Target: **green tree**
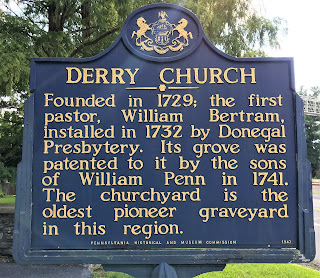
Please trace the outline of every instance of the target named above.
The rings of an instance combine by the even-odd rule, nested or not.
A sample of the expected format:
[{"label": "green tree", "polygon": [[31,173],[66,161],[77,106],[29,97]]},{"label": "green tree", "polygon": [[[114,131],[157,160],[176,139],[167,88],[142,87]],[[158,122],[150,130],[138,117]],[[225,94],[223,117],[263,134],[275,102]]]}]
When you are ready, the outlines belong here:
[{"label": "green tree", "polygon": [[19,163],[21,159],[22,143],[22,138],[21,138],[23,119],[21,113],[11,112],[6,112],[1,116],[0,135],[0,162],[7,166],[11,167],[15,167]]},{"label": "green tree", "polygon": [[[185,6],[191,10],[197,15],[208,38],[219,48],[228,54],[237,57],[257,57],[266,56],[262,48],[267,45],[273,48],[279,48],[278,35],[280,30],[286,32],[284,26],[284,21],[279,18],[275,18],[271,20],[263,17],[256,12],[252,7],[252,0],[222,0],[218,1],[202,0],[190,0],[185,2]],[[180,1],[173,1],[176,3],[182,2]]]},{"label": "green tree", "polygon": [[15,186],[16,174],[16,165],[20,162],[21,158],[22,148],[22,140],[23,118],[21,112],[13,111],[6,111],[0,118],[0,192],[4,185],[9,183],[11,186]]},{"label": "green tree", "polygon": [[[18,9],[12,10],[9,5],[11,0],[4,0],[0,2],[7,7],[0,9],[0,60],[2,61],[0,69],[0,108],[14,108],[10,115],[4,114],[0,116],[0,125],[4,127],[0,129],[0,161],[6,167],[11,167],[21,159],[22,118],[21,107],[29,94],[29,70],[31,57],[88,57],[99,53],[108,47],[117,37],[125,19],[133,10],[144,5],[158,2],[158,0],[98,0],[94,1],[86,0],[19,0],[11,1],[18,4]],[[222,50],[231,55],[240,57],[247,56],[259,56],[264,55],[260,48],[266,45],[277,48],[278,44],[277,38],[282,22],[278,19],[270,20],[261,16],[251,8],[251,0],[169,0],[164,2],[179,4],[191,10],[198,16],[209,39]]]},{"label": "green tree", "polygon": [[[312,176],[315,178],[320,178],[320,116],[314,116],[306,115],[305,118],[306,141],[307,145],[307,155],[308,159],[311,163],[312,169]],[[298,93],[303,96],[307,96],[312,98],[316,98],[320,96],[320,87],[315,87],[311,88],[311,92],[309,95],[306,89],[302,87]]]},{"label": "green tree", "polygon": [[[34,47],[32,52],[21,51],[29,56],[34,54],[41,57],[82,57],[91,56],[100,52],[111,44],[119,33],[124,20],[134,9],[147,4],[159,2],[156,0],[111,0],[107,1],[101,0],[92,1],[86,0],[19,0],[18,2],[21,11],[18,15],[2,12],[1,21],[1,30],[18,42],[22,42]],[[169,0],[164,2],[179,4],[191,10],[198,16],[207,35],[212,42],[230,55],[241,57],[251,55],[262,54],[261,47],[268,45],[272,47],[279,47],[277,37],[282,21],[278,18],[270,20],[259,15],[251,6],[251,0]],[[21,36],[28,38],[21,41]]]}]

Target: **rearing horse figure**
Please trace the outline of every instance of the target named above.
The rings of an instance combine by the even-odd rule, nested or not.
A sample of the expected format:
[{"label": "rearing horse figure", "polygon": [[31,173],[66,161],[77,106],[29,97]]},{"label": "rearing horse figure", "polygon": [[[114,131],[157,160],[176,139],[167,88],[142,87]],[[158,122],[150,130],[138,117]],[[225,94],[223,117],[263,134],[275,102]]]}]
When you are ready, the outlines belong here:
[{"label": "rearing horse figure", "polygon": [[[146,25],[146,20],[142,17],[141,17],[137,19],[137,24],[140,29],[136,31],[133,31],[131,38],[133,38],[135,34],[137,36],[136,40],[136,44],[139,45],[141,45],[141,37],[145,37],[147,39],[151,39],[145,35],[146,32],[151,29],[147,23]],[[140,44],[139,42],[140,40]]]},{"label": "rearing horse figure", "polygon": [[178,23],[180,23],[171,31],[177,30],[179,32],[179,36],[174,40],[178,40],[181,37],[183,37],[185,41],[185,46],[188,46],[189,44],[188,36],[189,37],[192,39],[193,39],[193,36],[191,32],[187,32],[187,31],[183,29],[187,26],[188,22],[186,19],[182,18]]}]

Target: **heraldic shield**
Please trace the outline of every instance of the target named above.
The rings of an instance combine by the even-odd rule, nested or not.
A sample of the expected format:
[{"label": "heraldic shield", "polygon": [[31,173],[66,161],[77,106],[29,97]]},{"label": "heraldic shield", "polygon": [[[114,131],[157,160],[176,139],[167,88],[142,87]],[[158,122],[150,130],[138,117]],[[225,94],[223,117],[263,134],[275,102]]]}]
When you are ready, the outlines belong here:
[{"label": "heraldic shield", "polygon": [[159,54],[164,54],[170,51],[182,51],[185,47],[189,46],[189,40],[193,39],[193,35],[191,31],[188,31],[187,24],[188,26],[188,19],[182,18],[175,24],[170,23],[167,19],[168,15],[165,11],[161,11],[157,13],[159,18],[157,21],[148,24],[144,17],[139,17],[136,21],[136,25],[140,28],[132,32],[131,38],[134,39],[135,37],[135,45],[142,48],[140,50],[149,51],[154,51]]},{"label": "heraldic shield", "polygon": [[126,46],[134,53],[139,56],[148,60],[159,61],[173,61],[189,55],[198,47],[205,36],[199,21],[190,11],[184,8],[167,4],[162,4],[160,9],[158,5],[151,5],[138,9],[129,16],[125,22],[122,31],[122,38]]}]

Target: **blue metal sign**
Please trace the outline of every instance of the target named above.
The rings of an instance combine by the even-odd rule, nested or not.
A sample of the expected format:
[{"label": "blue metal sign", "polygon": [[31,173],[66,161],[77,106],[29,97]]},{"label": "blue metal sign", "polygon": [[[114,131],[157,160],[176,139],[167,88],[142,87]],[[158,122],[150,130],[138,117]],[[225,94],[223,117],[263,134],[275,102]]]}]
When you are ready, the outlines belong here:
[{"label": "blue metal sign", "polygon": [[111,264],[155,264],[165,261],[175,264],[196,264],[200,265],[231,262],[270,262],[309,261],[315,254],[310,175],[306,154],[301,100],[294,92],[293,60],[289,58],[263,58],[241,59],[228,56],[215,48],[205,36],[198,20],[190,11],[175,5],[158,4],[144,7],[133,12],[126,21],[119,37],[109,49],[94,57],[86,59],[34,58],[31,65],[31,87],[32,95],[25,105],[25,117],[23,157],[18,174],[14,253],[16,261],[23,263],[58,263],[85,262]]}]

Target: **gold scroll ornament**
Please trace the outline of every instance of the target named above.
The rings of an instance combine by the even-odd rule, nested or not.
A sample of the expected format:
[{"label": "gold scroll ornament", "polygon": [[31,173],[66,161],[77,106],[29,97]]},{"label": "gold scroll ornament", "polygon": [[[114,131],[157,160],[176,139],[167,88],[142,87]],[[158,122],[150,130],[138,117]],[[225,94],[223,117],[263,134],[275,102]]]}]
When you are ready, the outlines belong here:
[{"label": "gold scroll ornament", "polygon": [[[159,19],[155,22],[148,25],[143,17],[138,17],[136,24],[140,29],[132,32],[132,39],[136,34],[136,46],[141,47],[141,50],[150,51],[154,51],[159,54],[166,54],[169,50],[174,51],[181,51],[189,45],[189,38],[193,39],[192,33],[185,30],[186,26],[188,25],[188,21],[183,17],[178,23],[178,25],[172,24],[165,18],[169,16],[164,11],[160,11],[158,14]],[[172,39],[174,35],[174,31],[178,31],[178,35]]]}]

